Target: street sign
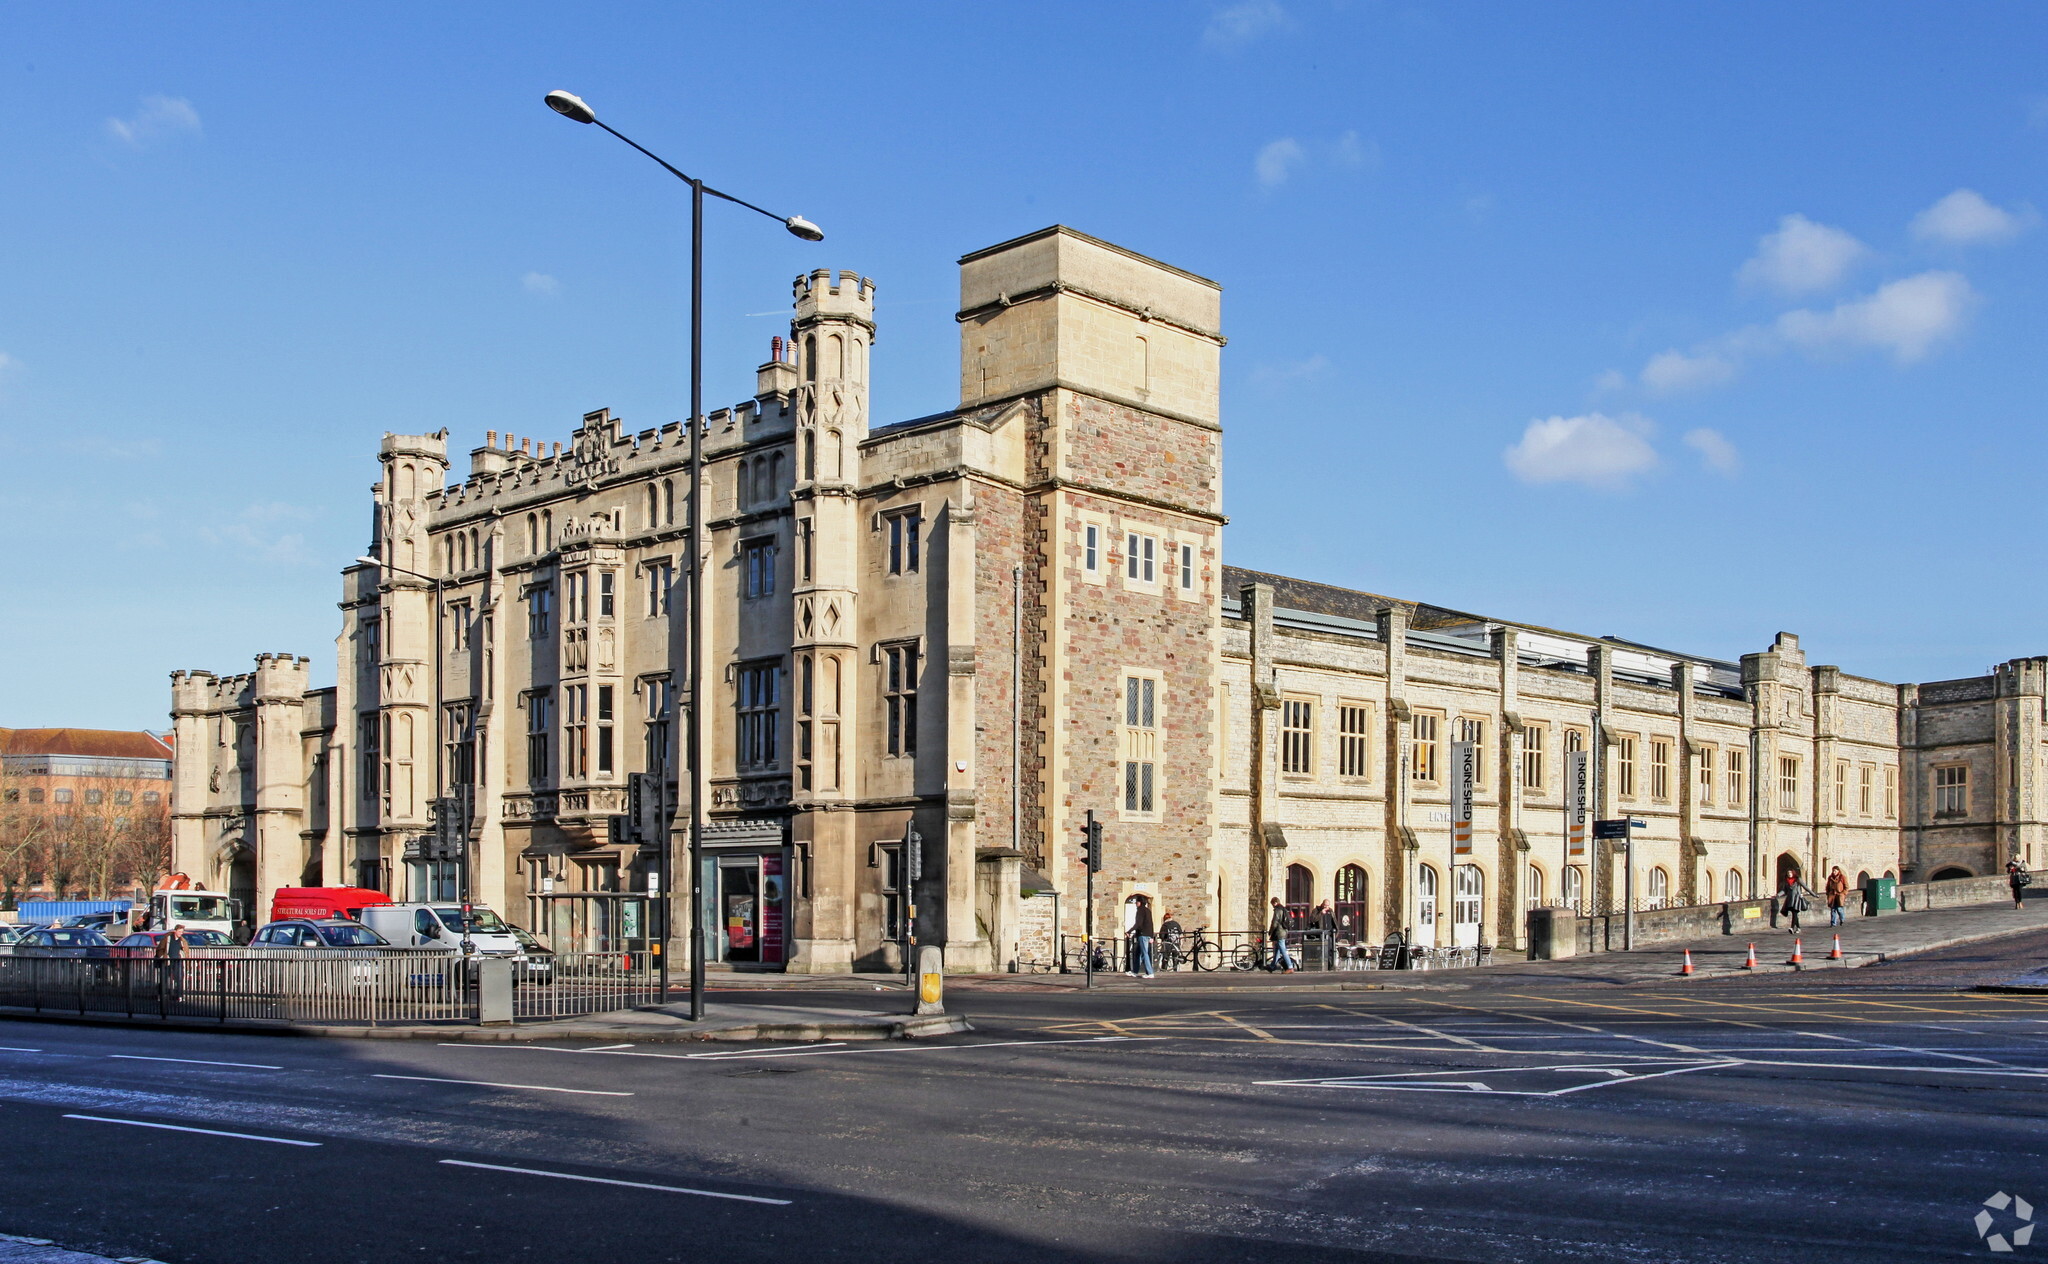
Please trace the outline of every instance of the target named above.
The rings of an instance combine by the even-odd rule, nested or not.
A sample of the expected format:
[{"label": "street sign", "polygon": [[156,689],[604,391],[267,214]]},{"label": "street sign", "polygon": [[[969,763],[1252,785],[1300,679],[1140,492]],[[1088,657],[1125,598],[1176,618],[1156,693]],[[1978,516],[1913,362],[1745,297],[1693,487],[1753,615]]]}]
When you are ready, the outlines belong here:
[{"label": "street sign", "polygon": [[1451,743],[1451,805],[1453,854],[1470,854],[1473,849],[1473,812],[1477,775],[1478,746],[1475,742],[1461,741]]},{"label": "street sign", "polygon": [[1623,840],[1628,838],[1629,830],[1632,822],[1627,818],[1597,820],[1593,822],[1593,835],[1596,839],[1607,840]]},{"label": "street sign", "polygon": [[1629,822],[1630,827],[1636,830],[1644,830],[1649,828],[1648,823],[1642,819],[1636,818],[1631,818]]},{"label": "street sign", "polygon": [[1565,760],[1565,808],[1568,854],[1572,856],[1584,856],[1586,849],[1590,781],[1588,751],[1566,751]]}]

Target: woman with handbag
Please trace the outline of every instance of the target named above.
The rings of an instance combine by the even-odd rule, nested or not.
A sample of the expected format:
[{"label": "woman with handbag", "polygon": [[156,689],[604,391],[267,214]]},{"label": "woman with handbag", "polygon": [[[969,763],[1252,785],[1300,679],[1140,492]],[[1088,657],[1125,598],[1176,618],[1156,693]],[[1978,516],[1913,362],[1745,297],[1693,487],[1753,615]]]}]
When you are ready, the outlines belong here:
[{"label": "woman with handbag", "polygon": [[1801,931],[1800,914],[1811,908],[1811,897],[1809,889],[1802,883],[1798,869],[1787,869],[1780,911],[1790,917],[1789,933],[1797,934]]},{"label": "woman with handbag", "polygon": [[2016,911],[2023,909],[2024,890],[2032,881],[2031,875],[2016,856],[2007,863],[2007,877],[2015,905]]}]

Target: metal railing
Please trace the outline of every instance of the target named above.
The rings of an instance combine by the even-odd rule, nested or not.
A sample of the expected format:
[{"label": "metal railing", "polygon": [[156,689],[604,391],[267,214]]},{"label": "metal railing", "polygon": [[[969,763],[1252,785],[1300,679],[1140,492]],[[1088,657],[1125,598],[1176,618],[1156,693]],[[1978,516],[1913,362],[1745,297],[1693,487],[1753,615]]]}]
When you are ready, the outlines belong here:
[{"label": "metal railing", "polygon": [[[175,961],[146,958],[107,959],[0,956],[0,1006],[39,1012],[227,1022],[248,1020],[338,1025],[478,1022],[477,961],[466,963],[454,953],[428,951],[198,949]],[[512,963],[514,1019],[545,1020],[655,1004],[661,1000],[654,960],[649,953],[576,953]]]},{"label": "metal railing", "polygon": [[553,1019],[657,1004],[661,1002],[657,957],[650,952],[560,953],[551,958],[512,963],[514,974],[513,1002],[515,1019]]},{"label": "metal railing", "polygon": [[[1213,932],[1204,928],[1185,932],[1174,942],[1154,939],[1154,962],[1156,971],[1263,971],[1272,961],[1271,942],[1263,932]],[[1311,929],[1287,931],[1288,953],[1297,969],[1305,971],[1375,968],[1361,964],[1361,958],[1370,953],[1376,964],[1381,947]],[[1092,942],[1096,973],[1127,972],[1134,951],[1131,937],[1097,937]],[[1450,965],[1490,963],[1490,949],[1414,949],[1410,955],[1417,963],[1428,960],[1432,966],[1416,965],[1412,968],[1443,968]],[[1089,939],[1081,935],[1060,935],[1057,970],[1064,973],[1083,973]]]}]

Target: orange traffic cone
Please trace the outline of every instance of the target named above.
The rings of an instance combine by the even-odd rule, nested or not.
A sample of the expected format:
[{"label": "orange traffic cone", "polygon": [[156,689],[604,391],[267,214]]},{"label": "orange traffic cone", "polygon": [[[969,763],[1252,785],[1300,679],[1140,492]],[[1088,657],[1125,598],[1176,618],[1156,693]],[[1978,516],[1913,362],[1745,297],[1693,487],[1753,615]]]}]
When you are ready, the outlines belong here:
[{"label": "orange traffic cone", "polygon": [[1833,946],[1832,950],[1828,956],[1829,960],[1840,960],[1844,959],[1844,954],[1841,947],[1839,933],[1833,937]]},{"label": "orange traffic cone", "polygon": [[1695,973],[1694,967],[1689,950],[1685,950],[1683,966],[1681,972],[1681,976],[1689,976]]},{"label": "orange traffic cone", "polygon": [[1803,964],[1803,939],[1795,938],[1794,948],[1787,964],[1798,966]]},{"label": "orange traffic cone", "polygon": [[1754,969],[1758,968],[1758,962],[1754,943],[1751,943],[1748,948],[1748,954],[1746,960],[1741,968],[1746,969]]}]

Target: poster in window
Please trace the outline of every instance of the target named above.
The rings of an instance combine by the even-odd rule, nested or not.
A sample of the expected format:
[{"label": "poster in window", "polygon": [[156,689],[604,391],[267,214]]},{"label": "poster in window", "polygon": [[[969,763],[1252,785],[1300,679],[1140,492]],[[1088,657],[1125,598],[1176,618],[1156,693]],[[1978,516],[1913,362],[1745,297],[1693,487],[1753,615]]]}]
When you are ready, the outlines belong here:
[{"label": "poster in window", "polygon": [[765,963],[778,963],[784,960],[784,920],[785,898],[784,859],[780,854],[763,856],[760,861],[761,871],[760,960]]}]

